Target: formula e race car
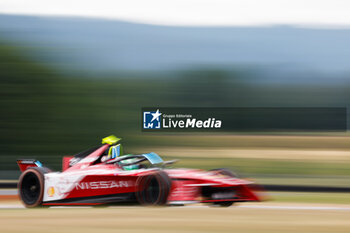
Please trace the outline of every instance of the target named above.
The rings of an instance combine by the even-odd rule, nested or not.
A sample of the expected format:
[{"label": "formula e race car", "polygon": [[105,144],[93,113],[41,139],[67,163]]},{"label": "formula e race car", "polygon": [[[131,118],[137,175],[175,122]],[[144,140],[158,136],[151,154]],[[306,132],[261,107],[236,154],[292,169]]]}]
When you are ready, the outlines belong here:
[{"label": "formula e race car", "polygon": [[39,161],[32,159],[21,159],[17,161],[22,173],[19,179],[18,190],[20,198],[26,207],[77,205],[96,205],[129,204],[154,205],[182,205],[190,203],[205,203],[224,207],[229,206],[236,202],[259,201],[259,197],[255,191],[252,182],[237,178],[235,174],[225,169],[216,169],[209,171],[194,169],[177,169],[166,168],[175,161],[163,161],[155,152],[136,155],[123,155],[121,145],[117,143],[120,139],[112,135],[102,140],[103,144],[72,156],[64,156],[62,172],[55,172],[43,166]]}]

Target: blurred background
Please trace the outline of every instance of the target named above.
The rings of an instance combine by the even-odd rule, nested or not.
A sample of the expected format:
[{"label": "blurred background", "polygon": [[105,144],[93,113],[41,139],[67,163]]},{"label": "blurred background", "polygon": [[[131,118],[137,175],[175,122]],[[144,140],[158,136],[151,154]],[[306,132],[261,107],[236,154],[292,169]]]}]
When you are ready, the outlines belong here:
[{"label": "blurred background", "polygon": [[31,1],[30,5],[22,1],[4,1],[0,2],[0,155],[0,180],[16,180],[19,175],[16,158],[36,158],[54,170],[60,170],[62,156],[74,154],[101,143],[100,139],[113,133],[123,138],[124,149],[126,153],[156,152],[167,159],[181,159],[176,166],[208,169],[220,167],[227,167],[264,184],[293,184],[350,187],[350,138],[348,132],[299,133],[267,133],[261,132],[239,133],[170,133],[166,134],[140,132],[140,107],[349,107],[350,91],[350,46],[350,18],[341,17],[348,3],[325,1],[321,3],[297,1],[206,1],[159,1],[143,2],[98,1],[69,3],[65,1]]}]

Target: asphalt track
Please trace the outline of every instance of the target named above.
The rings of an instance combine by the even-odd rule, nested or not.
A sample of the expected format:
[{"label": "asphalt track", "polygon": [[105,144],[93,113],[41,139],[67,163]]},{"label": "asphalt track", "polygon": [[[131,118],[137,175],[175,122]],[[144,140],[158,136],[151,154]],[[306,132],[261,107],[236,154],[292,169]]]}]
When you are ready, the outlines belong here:
[{"label": "asphalt track", "polygon": [[171,207],[112,206],[108,207],[100,207],[78,206],[72,207],[58,206],[47,208],[26,209],[19,201],[16,190],[3,190],[0,200],[0,232],[13,233],[31,232],[40,233],[82,232],[86,233],[133,232],[161,232],[210,233],[214,232],[267,233],[329,233],[350,233],[350,204],[330,204],[290,203],[269,201],[258,203],[240,203],[229,208],[211,207],[199,204]]},{"label": "asphalt track", "polygon": [[83,207],[54,207],[46,209],[25,209],[17,200],[9,201],[2,200],[0,204],[0,232],[12,233],[29,232],[41,233],[82,232],[86,233],[133,232],[167,232],[210,233],[214,232],[267,233],[326,233],[346,233],[350,232],[350,205],[301,204],[277,203],[270,202],[260,203],[246,203],[227,208],[211,208],[200,205],[191,205],[183,207],[128,207],[124,206],[103,208]]},{"label": "asphalt track", "polygon": [[[350,206],[331,206],[319,205],[321,206],[313,205],[304,205],[300,204],[288,205],[283,205],[282,203],[277,205],[275,204],[240,204],[229,208],[236,208],[261,209],[265,209],[288,210],[323,210],[328,211],[326,210],[345,211],[350,211]],[[26,209],[22,204],[0,203],[0,209]],[[96,207],[82,206],[53,206],[52,209],[62,208],[69,209],[79,209],[94,208]],[[192,208],[197,209],[204,208],[208,208],[208,206],[202,205],[185,205],[187,206],[166,207],[169,208]],[[129,209],[142,208],[138,206],[111,206],[105,208],[131,208]]]}]

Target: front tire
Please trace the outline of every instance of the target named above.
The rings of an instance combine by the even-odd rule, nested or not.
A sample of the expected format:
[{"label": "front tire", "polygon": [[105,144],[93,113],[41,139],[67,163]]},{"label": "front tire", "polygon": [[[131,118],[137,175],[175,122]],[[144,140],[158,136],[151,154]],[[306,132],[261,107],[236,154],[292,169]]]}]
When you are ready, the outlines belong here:
[{"label": "front tire", "polygon": [[[220,175],[228,176],[229,177],[233,177],[237,178],[238,177],[237,174],[226,168],[217,168],[219,169],[215,169],[209,170],[215,172]],[[232,201],[226,201],[224,202],[216,202],[210,203],[211,206],[224,207],[229,207],[233,205],[235,203]]]}]

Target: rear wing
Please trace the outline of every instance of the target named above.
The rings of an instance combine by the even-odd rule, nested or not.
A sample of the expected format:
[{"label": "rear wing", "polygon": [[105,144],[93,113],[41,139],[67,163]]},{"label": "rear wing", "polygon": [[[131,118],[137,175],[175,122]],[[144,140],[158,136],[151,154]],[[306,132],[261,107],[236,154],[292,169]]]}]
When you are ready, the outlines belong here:
[{"label": "rear wing", "polygon": [[42,167],[42,166],[41,162],[35,159],[21,159],[17,160],[17,163],[19,167],[21,172],[23,172],[27,169],[31,167]]}]

